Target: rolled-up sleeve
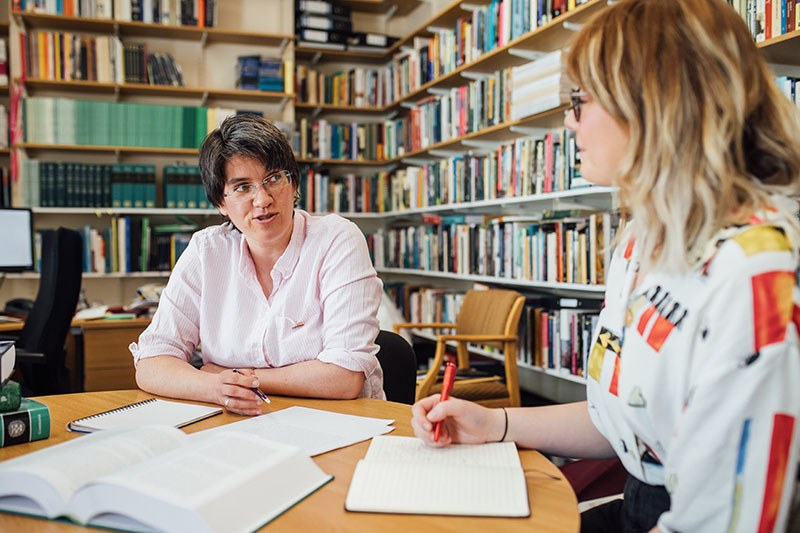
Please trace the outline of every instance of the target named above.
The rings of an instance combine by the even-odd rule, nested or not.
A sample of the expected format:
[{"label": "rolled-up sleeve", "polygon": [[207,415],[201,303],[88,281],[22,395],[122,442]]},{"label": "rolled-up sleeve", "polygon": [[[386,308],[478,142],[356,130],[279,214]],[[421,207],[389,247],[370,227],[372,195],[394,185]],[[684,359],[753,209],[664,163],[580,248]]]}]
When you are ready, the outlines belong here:
[{"label": "rolled-up sleeve", "polygon": [[367,379],[380,368],[375,355],[379,348],[374,342],[379,330],[379,326],[376,316],[381,299],[382,283],[378,278],[370,259],[365,239],[356,226],[349,222],[341,225],[342,230],[337,233],[325,255],[320,271],[320,297],[323,315],[322,350],[318,356],[319,361],[333,363],[349,370],[363,372]]},{"label": "rolled-up sleeve", "polygon": [[130,343],[129,348],[133,356],[135,366],[142,359],[156,356],[167,355],[188,361],[199,342],[200,305],[200,292],[198,282],[201,278],[201,265],[198,257],[196,239],[193,238],[179,259],[160,298],[159,305],[151,323],[140,336],[138,342]]}]

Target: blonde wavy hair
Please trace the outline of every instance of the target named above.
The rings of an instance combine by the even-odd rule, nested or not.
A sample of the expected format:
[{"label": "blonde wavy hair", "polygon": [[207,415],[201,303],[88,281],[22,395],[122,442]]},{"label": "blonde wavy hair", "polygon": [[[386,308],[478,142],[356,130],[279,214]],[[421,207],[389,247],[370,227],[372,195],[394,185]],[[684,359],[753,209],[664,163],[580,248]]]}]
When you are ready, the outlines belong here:
[{"label": "blonde wavy hair", "polygon": [[573,38],[567,62],[567,75],[629,132],[630,141],[618,175],[620,205],[629,221],[619,239],[635,239],[645,266],[657,265],[667,271],[684,271],[693,268],[715,231],[732,224],[746,222],[750,213],[780,204],[781,226],[790,233],[796,247],[800,226],[791,210],[795,202],[781,202],[778,196],[797,198],[800,193],[800,117],[797,109],[781,92],[741,18],[722,0],[622,0],[602,10]]}]

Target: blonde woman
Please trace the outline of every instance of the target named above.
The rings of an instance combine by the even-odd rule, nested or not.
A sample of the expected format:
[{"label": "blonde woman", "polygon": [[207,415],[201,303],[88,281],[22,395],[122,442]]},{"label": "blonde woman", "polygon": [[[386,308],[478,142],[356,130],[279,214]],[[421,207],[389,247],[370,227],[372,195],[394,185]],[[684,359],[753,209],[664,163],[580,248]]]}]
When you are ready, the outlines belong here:
[{"label": "blonde woman", "polygon": [[[721,0],[622,0],[604,9],[575,36],[568,60],[568,74],[578,86],[565,125],[576,132],[584,176],[595,183],[618,186],[621,205],[631,219],[618,240],[610,269],[605,300],[588,365],[587,402],[538,408],[488,409],[455,398],[441,403],[432,396],[413,406],[415,434],[436,447],[456,442],[515,441],[518,445],[564,456],[591,458],[619,457],[629,474],[624,500],[587,512],[582,518],[582,531],[783,531],[786,527],[797,473],[800,423],[800,297],[796,277],[800,240],[794,199],[800,191],[800,129],[797,111],[779,91],[740,17]],[[444,420],[440,442],[433,443],[432,424]]]}]

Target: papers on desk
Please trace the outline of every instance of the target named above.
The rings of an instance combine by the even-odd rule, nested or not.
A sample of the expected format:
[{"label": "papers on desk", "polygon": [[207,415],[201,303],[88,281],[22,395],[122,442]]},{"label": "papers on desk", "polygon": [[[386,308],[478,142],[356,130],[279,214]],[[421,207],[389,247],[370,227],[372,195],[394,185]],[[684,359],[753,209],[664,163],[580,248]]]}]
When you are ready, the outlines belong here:
[{"label": "papers on desk", "polygon": [[366,440],[375,436],[391,432],[395,428],[390,425],[394,419],[382,419],[344,414],[297,406],[247,419],[196,433],[200,435],[225,430],[236,430],[260,436],[278,442],[299,448],[309,455],[313,456]]},{"label": "papers on desk", "polygon": [[505,517],[526,517],[530,515],[525,475],[514,443],[509,442],[474,445],[453,445],[442,448],[431,448],[418,438],[393,436],[377,436],[372,441],[365,458],[357,464],[345,502],[347,511]]}]

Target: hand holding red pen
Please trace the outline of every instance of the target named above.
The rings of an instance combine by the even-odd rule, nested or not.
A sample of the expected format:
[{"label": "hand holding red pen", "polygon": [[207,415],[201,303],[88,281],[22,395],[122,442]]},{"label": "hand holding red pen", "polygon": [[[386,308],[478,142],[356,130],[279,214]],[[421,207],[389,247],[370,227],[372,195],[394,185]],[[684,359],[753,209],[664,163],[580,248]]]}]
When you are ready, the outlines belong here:
[{"label": "hand holding red pen", "polygon": [[[454,384],[456,369],[456,365],[452,362],[448,361],[445,366],[444,378],[441,391],[440,402],[447,401]],[[434,442],[438,442],[443,421],[435,422],[434,431]]]}]

